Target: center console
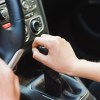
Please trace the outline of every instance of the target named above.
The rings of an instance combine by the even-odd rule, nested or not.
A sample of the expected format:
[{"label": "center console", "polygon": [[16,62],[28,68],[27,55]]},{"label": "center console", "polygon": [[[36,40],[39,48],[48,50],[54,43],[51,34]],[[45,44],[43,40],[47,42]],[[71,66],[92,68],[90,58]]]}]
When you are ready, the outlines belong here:
[{"label": "center console", "polygon": [[[80,80],[79,78],[71,77],[67,75],[61,74],[59,74],[50,70],[48,72],[47,69],[45,73],[44,71],[44,75],[40,75],[38,78],[34,79],[31,81],[26,85],[21,85],[21,100],[96,100],[90,93]],[[40,36],[42,35],[40,34],[49,34],[48,28],[44,12],[41,0],[20,0],[21,6],[23,10],[24,19],[22,20],[25,20],[25,45],[24,47],[25,51],[24,55],[25,54],[31,50],[32,43],[35,37]],[[0,17],[1,23],[3,28],[8,29],[10,28],[11,24],[10,25],[10,20],[12,20],[9,16],[5,1],[6,0],[0,0]],[[49,79],[49,83],[47,78],[47,76],[45,79],[45,75],[50,76]],[[59,95],[57,90],[60,90]],[[57,82],[57,85],[55,85],[56,83],[54,82]],[[58,86],[58,89],[56,88],[54,88]],[[47,81],[47,85],[46,87],[46,83]],[[54,93],[55,95],[51,94]],[[54,73],[55,73],[57,74],[55,75]],[[53,82],[51,81],[54,80]],[[62,80],[64,81],[59,81]],[[49,93],[48,91],[49,88]],[[52,72],[53,74],[51,74]],[[46,90],[47,88],[47,92]],[[57,93],[58,95],[56,95]]]}]

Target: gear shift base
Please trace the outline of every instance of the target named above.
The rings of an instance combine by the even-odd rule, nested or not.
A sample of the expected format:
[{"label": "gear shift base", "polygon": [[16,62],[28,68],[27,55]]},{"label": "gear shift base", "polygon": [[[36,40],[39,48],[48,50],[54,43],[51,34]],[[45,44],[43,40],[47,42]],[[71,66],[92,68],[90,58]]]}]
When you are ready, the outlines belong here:
[{"label": "gear shift base", "polygon": [[63,86],[64,81],[63,80],[59,74],[59,73],[56,72],[50,69],[51,70],[44,70],[44,74],[45,84],[45,93],[49,94],[56,97],[60,97],[60,96],[62,92],[64,87]]},{"label": "gear shift base", "polygon": [[83,84],[83,83],[80,82],[79,79],[73,78],[69,76],[63,74],[59,74],[56,72],[48,68],[43,65],[43,67],[44,75],[39,76],[39,77],[32,81],[30,83],[23,87],[21,87],[21,100],[88,100],[86,99],[91,100],[96,100],[89,92]]},{"label": "gear shift base", "polygon": [[[82,100],[80,99],[84,100],[88,100],[86,99],[81,99],[84,97],[88,97],[89,93],[85,86],[79,81],[74,78],[71,77],[63,74],[61,74],[59,75],[63,78],[62,79],[66,80],[64,81],[67,82],[70,86],[73,91],[73,94],[71,91],[70,92],[68,88],[67,90],[65,85],[64,88],[65,89],[61,92],[60,97],[56,97],[49,94],[45,93],[45,86],[44,88],[45,82],[44,75],[39,76],[37,79],[33,80],[33,82],[32,82],[28,85],[26,86],[28,87],[32,90],[30,91],[34,90],[33,91],[35,90],[39,92],[40,93],[42,93],[40,94],[49,98],[52,98],[52,100]],[[88,99],[91,100],[96,100],[94,99]],[[45,100],[45,99],[40,99],[43,100]],[[37,100],[41,100],[39,99],[37,99]],[[50,99],[46,99],[47,100],[48,100]]]}]

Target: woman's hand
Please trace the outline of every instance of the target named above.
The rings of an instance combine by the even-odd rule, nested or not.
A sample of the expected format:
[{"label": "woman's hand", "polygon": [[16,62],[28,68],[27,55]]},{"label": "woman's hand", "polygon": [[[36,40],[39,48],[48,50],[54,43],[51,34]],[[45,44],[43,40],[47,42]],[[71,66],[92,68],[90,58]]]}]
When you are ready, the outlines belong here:
[{"label": "woman's hand", "polygon": [[14,75],[13,71],[9,68],[8,67],[0,58],[0,100],[19,100],[20,98],[20,94],[19,81],[16,75]]},{"label": "woman's hand", "polygon": [[[48,35],[43,34],[41,37],[36,37],[34,41],[32,46],[33,50],[33,58],[39,61],[45,65],[55,70],[56,71],[63,73],[66,73],[70,75],[74,74],[72,72],[72,71],[74,67],[78,60],[78,59],[75,54],[70,44],[64,39],[58,36],[54,36]],[[48,51],[48,55],[44,55],[40,53],[36,47],[38,46],[43,46],[48,49],[49,53]]]},{"label": "woman's hand", "polygon": [[[87,61],[88,60],[81,59],[79,60],[76,56],[70,44],[71,43],[69,43],[64,39],[60,37],[57,36],[43,35],[40,37],[35,38],[35,39],[32,46],[33,48],[33,58],[39,61],[49,67],[55,70],[56,71],[70,75],[80,77],[89,79],[94,80],[100,82],[100,63]],[[48,55],[44,55],[39,52],[36,47],[40,45],[41,46],[43,46],[48,49],[49,52]]]}]

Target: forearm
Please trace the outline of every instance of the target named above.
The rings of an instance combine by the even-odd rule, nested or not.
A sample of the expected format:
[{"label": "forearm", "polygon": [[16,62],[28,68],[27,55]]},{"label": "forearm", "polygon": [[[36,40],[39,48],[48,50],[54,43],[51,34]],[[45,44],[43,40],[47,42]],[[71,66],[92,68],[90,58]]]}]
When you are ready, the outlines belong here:
[{"label": "forearm", "polygon": [[74,66],[76,67],[73,67],[72,75],[73,73],[73,75],[78,77],[85,78],[93,80],[100,82],[100,63],[92,62],[84,60],[79,60],[79,62]]},{"label": "forearm", "polygon": [[[100,82],[100,63],[91,62],[84,60],[79,60],[76,56],[69,42],[68,42],[64,39],[58,36],[52,36],[44,34],[45,35],[41,35],[41,37],[39,37],[35,38],[35,39],[32,46],[34,48],[33,51],[33,58],[39,61],[45,65],[49,67],[58,72],[63,73],[74,76],[83,77],[81,78],[86,78],[98,81]],[[37,45],[38,46],[41,45],[47,48],[49,52],[48,55],[44,55],[40,53],[37,49]]]}]

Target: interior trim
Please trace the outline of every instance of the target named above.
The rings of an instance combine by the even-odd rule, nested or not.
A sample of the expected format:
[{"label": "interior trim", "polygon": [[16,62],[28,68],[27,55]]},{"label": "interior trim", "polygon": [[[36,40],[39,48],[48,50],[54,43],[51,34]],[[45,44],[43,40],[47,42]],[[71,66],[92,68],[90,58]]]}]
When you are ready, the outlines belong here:
[{"label": "interior trim", "polygon": [[12,69],[13,69],[21,57],[24,51],[24,49],[21,49],[17,51],[9,63],[8,66],[9,67]]}]

